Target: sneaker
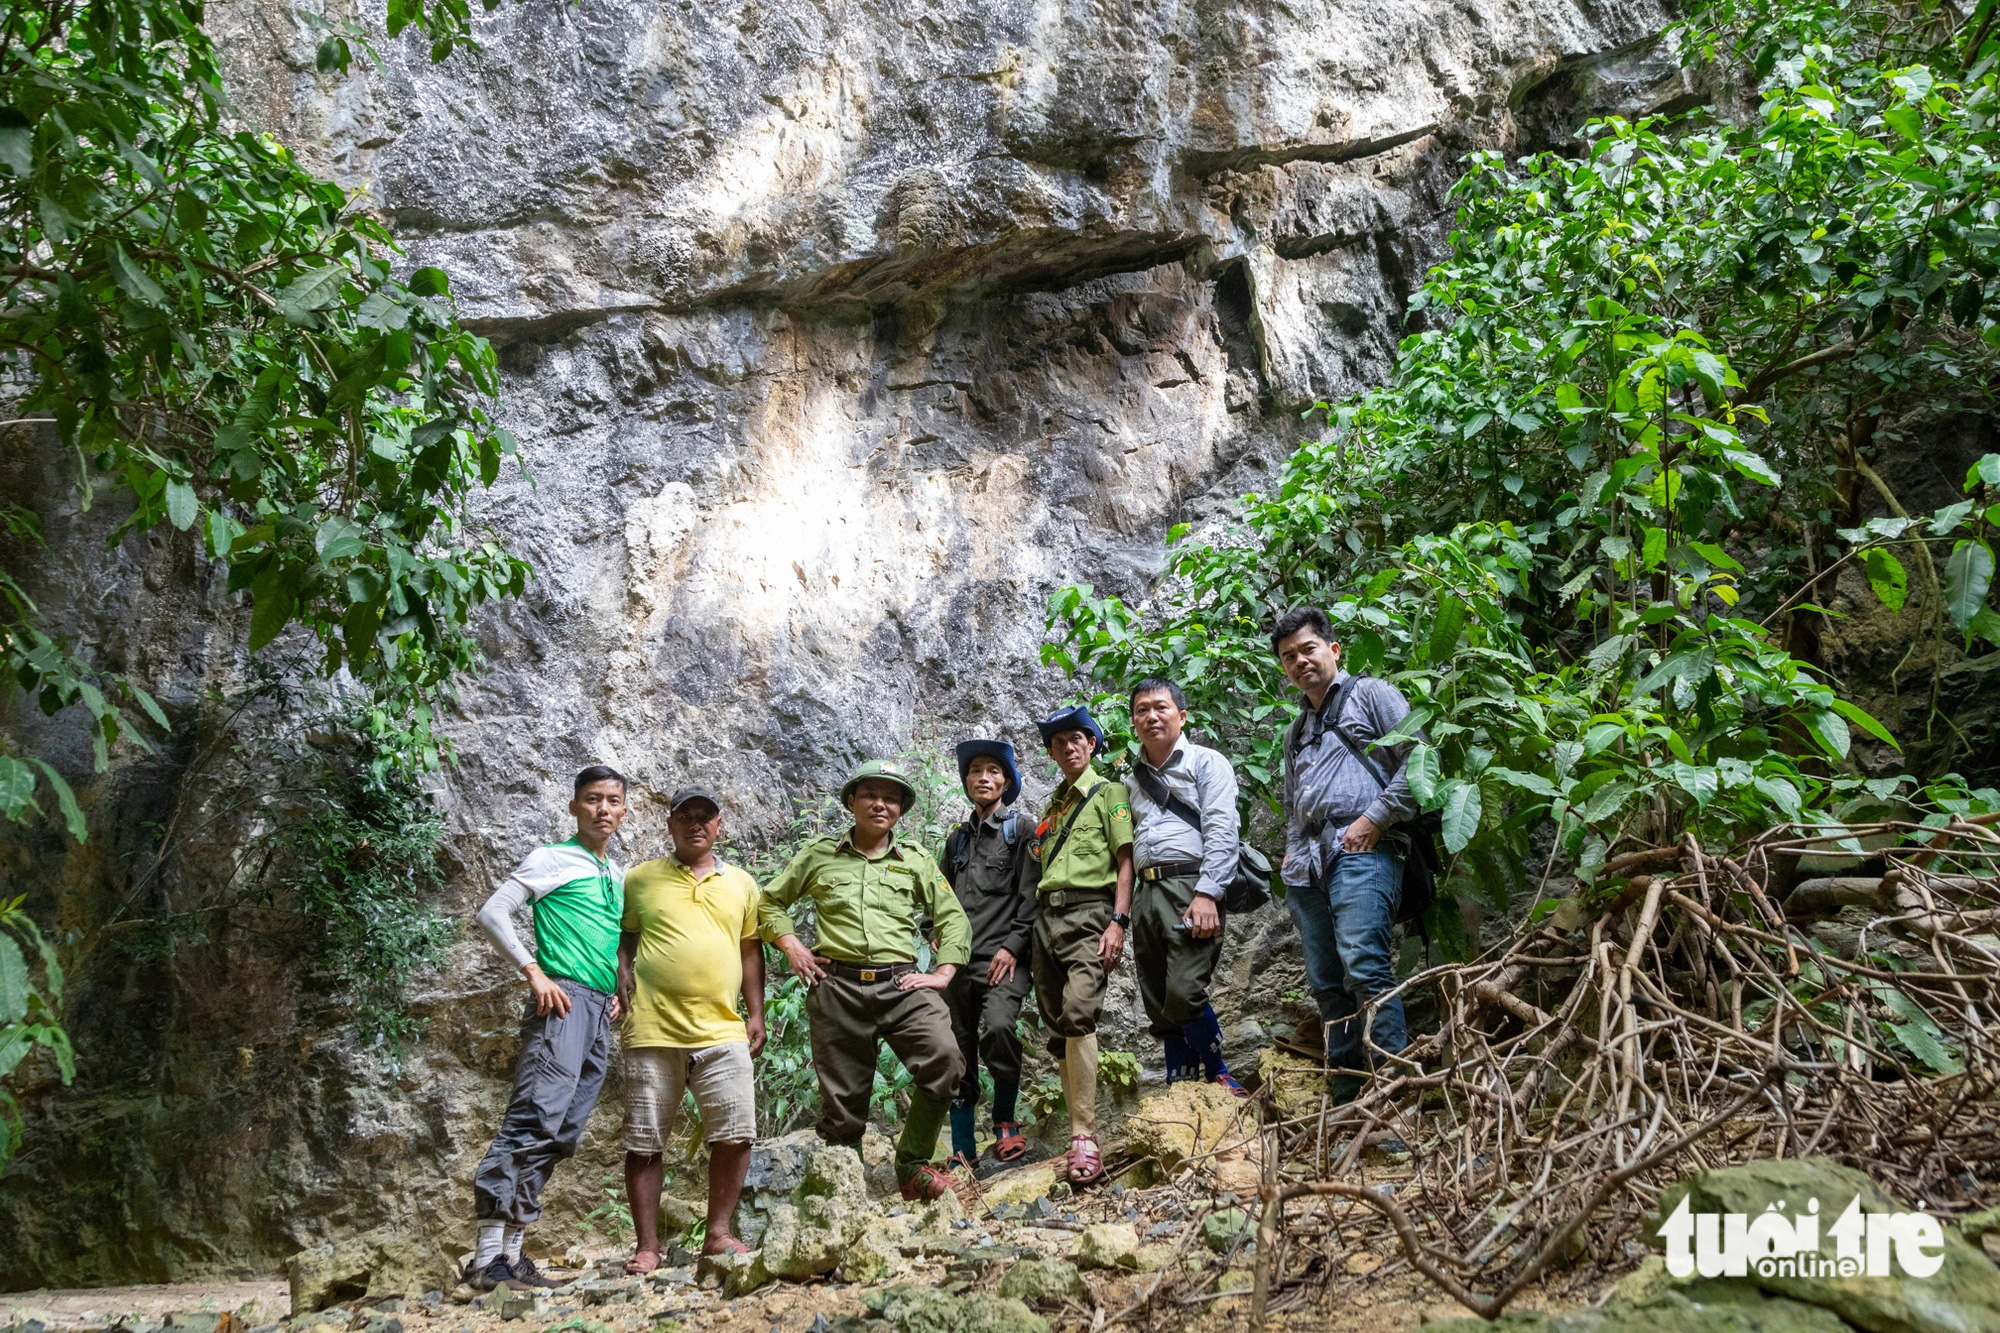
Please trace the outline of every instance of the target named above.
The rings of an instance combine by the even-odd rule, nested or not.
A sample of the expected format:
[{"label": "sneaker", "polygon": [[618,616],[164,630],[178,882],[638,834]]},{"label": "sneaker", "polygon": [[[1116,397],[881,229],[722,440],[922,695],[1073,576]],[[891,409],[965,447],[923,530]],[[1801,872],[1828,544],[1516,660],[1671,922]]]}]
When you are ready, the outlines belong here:
[{"label": "sneaker", "polygon": [[511,1267],[503,1257],[497,1256],[485,1266],[469,1265],[462,1276],[462,1280],[475,1291],[486,1292],[502,1286],[515,1290],[523,1289],[515,1278]]},{"label": "sneaker", "polygon": [[548,1277],[539,1270],[532,1259],[524,1254],[511,1265],[512,1276],[517,1286],[523,1289],[540,1288],[553,1288],[564,1284]]},{"label": "sneaker", "polygon": [[1237,1098],[1248,1098],[1250,1094],[1229,1072],[1225,1071],[1216,1075],[1215,1082]]}]

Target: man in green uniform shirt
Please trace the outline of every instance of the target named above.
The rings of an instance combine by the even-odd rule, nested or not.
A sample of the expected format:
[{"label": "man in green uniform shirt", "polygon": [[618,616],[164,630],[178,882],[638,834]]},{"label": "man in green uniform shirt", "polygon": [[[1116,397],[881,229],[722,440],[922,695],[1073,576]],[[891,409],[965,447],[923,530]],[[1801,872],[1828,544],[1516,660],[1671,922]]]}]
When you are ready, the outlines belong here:
[{"label": "man in green uniform shirt", "polygon": [[[841,799],[855,820],[845,837],[818,839],[804,847],[764,891],[759,911],[763,939],[778,946],[811,990],[806,1004],[823,1111],[816,1130],[825,1141],[860,1149],[877,1067],[877,1042],[886,1040],[912,1077],[911,1104],[896,1150],[896,1174],[904,1198],[933,1200],[954,1187],[950,1176],[929,1163],[963,1066],[942,992],[971,954],[967,917],[928,852],[895,839],[894,825],[916,802],[916,791],[895,763],[877,760],[863,764],[842,788]],[[817,918],[818,946],[811,951],[800,941],[788,909],[802,897],[811,898]],[[923,973],[915,964],[919,917],[929,915],[938,941],[934,973]]]},{"label": "man in green uniform shirt", "polygon": [[1085,708],[1072,706],[1035,725],[1063,776],[1037,828],[1033,853],[1039,864],[1038,902],[1033,953],[1034,988],[1043,1020],[1058,1035],[1050,1050],[1056,1054],[1073,1132],[1066,1171],[1072,1183],[1086,1184],[1102,1176],[1102,1153],[1094,1134],[1098,1051],[1096,1028],[1109,971],[1118,967],[1131,921],[1133,823],[1128,788],[1095,773],[1090,761],[1103,747],[1103,732]]}]

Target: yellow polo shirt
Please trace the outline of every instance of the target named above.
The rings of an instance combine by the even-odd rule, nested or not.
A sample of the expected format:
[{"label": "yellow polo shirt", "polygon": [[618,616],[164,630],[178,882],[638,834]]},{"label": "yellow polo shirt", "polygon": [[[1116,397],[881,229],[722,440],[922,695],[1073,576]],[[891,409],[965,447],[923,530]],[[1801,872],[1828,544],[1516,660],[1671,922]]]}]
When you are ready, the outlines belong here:
[{"label": "yellow polo shirt", "polygon": [[624,1022],[624,1046],[698,1048],[747,1040],[747,1029],[736,1008],[743,981],[741,943],[757,936],[759,891],[752,877],[740,868],[717,862],[714,870],[697,881],[689,869],[671,856],[633,866],[625,879],[623,930],[640,934],[635,957],[636,994],[632,1011]]}]

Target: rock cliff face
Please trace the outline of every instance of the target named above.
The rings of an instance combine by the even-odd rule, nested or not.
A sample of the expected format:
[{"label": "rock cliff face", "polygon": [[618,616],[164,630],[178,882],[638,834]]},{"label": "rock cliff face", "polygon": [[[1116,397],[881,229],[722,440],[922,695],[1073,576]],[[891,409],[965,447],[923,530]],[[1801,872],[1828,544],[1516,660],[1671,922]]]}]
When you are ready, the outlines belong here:
[{"label": "rock cliff face", "polygon": [[[504,347],[506,411],[535,475],[496,487],[481,514],[538,568],[531,594],[482,628],[492,670],[466,687],[446,791],[456,911],[559,824],[570,772],[593,759],[619,764],[644,792],[625,841],[628,859],[659,852],[666,789],[696,779],[724,792],[736,834],[753,842],[784,827],[796,795],[935,720],[951,735],[998,733],[1033,751],[1030,726],[1067,688],[1035,663],[1046,595],[1069,580],[1143,596],[1171,523],[1217,516],[1303,434],[1300,409],[1379,380],[1389,369],[1405,298],[1438,244],[1453,161],[1470,146],[1536,147],[1587,110],[1659,106],[1679,90],[1647,39],[1666,21],[1653,0],[1420,0],[1416,3],[1024,0],[919,5],[822,0],[525,0],[479,22],[483,52],[431,68],[415,46],[391,45],[385,70],[319,77],[303,12],[273,0],[227,0],[211,13],[243,112],[326,173],[365,189],[417,261],[449,270],[465,316]],[[469,1176],[504,1094],[515,996],[481,942],[465,941],[420,1004],[434,1023],[396,1076],[321,1024],[281,957],[255,957],[219,936],[220,994],[191,992],[185,970],[94,975],[80,1015],[86,1086],[35,1100],[34,1147],[0,1191],[0,1285],[152,1278],[273,1266],[302,1245],[386,1224],[445,1246],[469,1235]],[[126,547],[108,569],[76,555],[78,582],[109,591],[64,613],[173,704],[242,674],[230,636],[195,634],[193,621],[231,612],[188,553]],[[129,850],[195,745],[97,784],[91,858],[39,847],[40,878],[100,904],[134,889]],[[1282,912],[1240,925],[1224,1020],[1272,1014],[1297,972]],[[600,1199],[615,1126],[615,1092],[552,1210],[558,1237]],[[1119,990],[1117,1034],[1135,1033],[1136,995]]]}]

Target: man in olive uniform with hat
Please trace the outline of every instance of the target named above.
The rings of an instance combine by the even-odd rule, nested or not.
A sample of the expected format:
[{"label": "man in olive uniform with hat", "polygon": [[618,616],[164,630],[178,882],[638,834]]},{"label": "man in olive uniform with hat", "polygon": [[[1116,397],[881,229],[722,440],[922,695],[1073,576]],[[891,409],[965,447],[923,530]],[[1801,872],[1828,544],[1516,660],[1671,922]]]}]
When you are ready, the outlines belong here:
[{"label": "man in olive uniform with hat", "polygon": [[[970,956],[970,932],[965,915],[929,853],[895,839],[895,825],[916,804],[916,791],[896,763],[876,759],[859,766],[840,794],[855,823],[844,836],[809,842],[764,891],[759,910],[761,937],[780,948],[811,990],[806,1004],[822,1106],[817,1132],[826,1141],[860,1150],[876,1073],[878,1041],[886,1040],[912,1077],[911,1103],[896,1150],[896,1175],[905,1199],[934,1199],[953,1188],[950,1176],[929,1163],[963,1067],[942,993]],[[817,950],[806,949],[787,910],[803,896],[814,903],[818,928]],[[915,961],[919,918],[928,914],[939,942],[932,974],[919,971]]]},{"label": "man in olive uniform with hat", "polygon": [[1033,964],[1035,991],[1042,1018],[1057,1034],[1050,1051],[1057,1056],[1072,1129],[1067,1175],[1072,1183],[1086,1184],[1102,1176],[1102,1154],[1094,1134],[1098,1051],[1096,1028],[1109,973],[1119,965],[1131,920],[1133,823],[1128,788],[1096,773],[1090,761],[1105,745],[1102,730],[1083,706],[1062,709],[1036,726],[1063,776],[1036,830],[1035,854],[1039,873]]},{"label": "man in olive uniform with hat", "polygon": [[973,1168],[979,1156],[974,1116],[980,1091],[979,1064],[982,1057],[992,1077],[995,1156],[1001,1163],[1019,1160],[1029,1149],[1015,1119],[1022,1068],[1022,1044],[1017,1030],[1019,1013],[1031,982],[1028,962],[1034,915],[1035,863],[1029,854],[1033,830],[1009,807],[1019,796],[1021,787],[1013,746],[1003,740],[977,739],[958,743],[956,753],[961,780],[974,812],[947,837],[939,862],[971,924],[971,953],[968,965],[957,972],[945,994],[965,1069],[950,1109],[953,1159]]}]

